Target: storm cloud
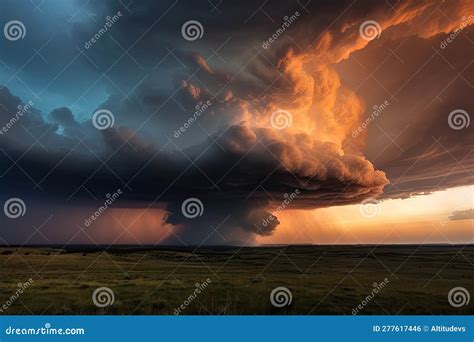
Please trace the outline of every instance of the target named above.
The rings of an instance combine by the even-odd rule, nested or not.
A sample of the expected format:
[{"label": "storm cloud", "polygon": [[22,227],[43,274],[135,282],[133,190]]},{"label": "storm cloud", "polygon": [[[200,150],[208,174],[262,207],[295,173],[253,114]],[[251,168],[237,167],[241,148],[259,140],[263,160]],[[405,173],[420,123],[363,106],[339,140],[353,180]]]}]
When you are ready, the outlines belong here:
[{"label": "storm cloud", "polygon": [[[366,199],[404,197],[473,183],[474,159],[472,125],[456,131],[448,123],[448,114],[458,107],[472,114],[471,87],[462,83],[473,81],[468,62],[473,58],[464,52],[467,42],[460,36],[446,52],[435,48],[474,9],[469,1],[454,1],[442,6],[450,21],[435,9],[442,3],[403,1],[394,7],[378,2],[346,3],[312,2],[303,8],[299,2],[282,6],[268,6],[268,17],[247,6],[223,5],[216,10],[187,3],[142,3],[123,8],[116,2],[92,2],[86,6],[90,12],[109,15],[121,10],[124,15],[99,42],[84,51],[81,44],[99,29],[101,17],[91,20],[83,16],[71,19],[65,38],[55,32],[43,55],[53,66],[44,68],[36,58],[23,77],[35,93],[17,85],[6,75],[0,91],[0,123],[6,125],[0,134],[2,200],[17,196],[28,201],[28,213],[35,211],[35,203],[48,203],[62,212],[68,208],[94,208],[118,188],[124,192],[112,206],[119,208],[159,209],[164,212],[162,223],[174,231],[161,244],[252,244],[256,235],[271,235],[279,223],[275,209],[285,203],[285,209],[310,209],[359,203]],[[420,47],[419,54],[408,48],[399,51],[404,65],[358,82],[381,65],[384,53],[401,44]],[[206,29],[202,40],[187,42],[181,35],[181,26],[189,17],[200,18]],[[280,27],[282,18],[297,11],[302,13],[278,41],[266,49],[260,45]],[[371,114],[372,105],[388,100],[390,106],[357,137],[350,136]],[[372,41],[360,37],[359,26],[368,18],[379,23],[381,37]],[[93,113],[105,109],[113,115],[114,125],[101,131],[94,124]],[[189,219],[183,212],[182,202],[194,197],[202,203],[201,215]],[[65,64],[50,55],[55,47],[72,57],[71,69],[57,69]],[[49,223],[74,230],[84,222],[65,222],[63,214],[57,214]],[[19,44],[41,46],[47,33],[43,29]],[[2,58],[13,69],[20,68],[13,46]],[[435,82],[447,84],[442,93],[432,94],[427,85]],[[38,216],[32,216],[14,224],[33,225]],[[7,242],[22,240],[8,231],[2,239]],[[33,104],[20,115],[14,114],[27,105],[30,98]],[[361,78],[358,65],[370,65]],[[472,31],[470,21],[462,35]],[[431,102],[432,96],[439,96],[443,101]],[[15,90],[24,95],[20,100]],[[297,190],[298,195],[288,199]]]}]

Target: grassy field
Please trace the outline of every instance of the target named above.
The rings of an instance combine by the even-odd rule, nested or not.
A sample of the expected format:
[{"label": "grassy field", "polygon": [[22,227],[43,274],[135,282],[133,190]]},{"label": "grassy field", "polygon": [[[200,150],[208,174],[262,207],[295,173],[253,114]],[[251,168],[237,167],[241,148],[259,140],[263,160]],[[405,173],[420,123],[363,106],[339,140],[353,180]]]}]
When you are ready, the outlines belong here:
[{"label": "grassy field", "polygon": [[[473,303],[456,309],[448,303],[448,292],[455,287],[464,287],[474,294],[472,286],[474,275],[474,246],[289,246],[254,248],[231,247],[190,249],[180,248],[159,248],[115,247],[111,248],[69,247],[63,250],[49,247],[0,247],[0,307],[5,302],[1,314],[171,314],[195,292],[197,282],[201,284],[209,278],[212,282],[182,310],[180,314],[352,314],[352,310],[359,305],[374,288],[374,283],[380,284],[386,277],[389,283],[360,310],[360,314],[474,314]],[[269,300],[272,289],[283,286],[289,288],[293,296],[291,305],[280,308],[273,307]],[[91,296],[97,287],[108,287],[114,292],[115,300],[112,305],[102,308],[95,306]],[[31,277],[32,283],[18,297],[12,299],[18,288],[18,283],[25,283]]]}]

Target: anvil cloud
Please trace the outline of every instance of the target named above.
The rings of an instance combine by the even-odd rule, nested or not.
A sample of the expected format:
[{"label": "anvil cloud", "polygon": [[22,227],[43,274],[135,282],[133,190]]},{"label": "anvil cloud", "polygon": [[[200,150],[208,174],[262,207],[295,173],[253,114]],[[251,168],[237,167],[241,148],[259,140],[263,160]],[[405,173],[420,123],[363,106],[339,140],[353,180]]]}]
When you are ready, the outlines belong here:
[{"label": "anvil cloud", "polygon": [[[448,66],[461,65],[467,71],[473,58],[461,37],[441,54],[436,48],[474,9],[472,1],[448,1],[403,1],[392,7],[382,2],[311,2],[305,9],[297,2],[268,6],[268,16],[276,19],[298,10],[302,16],[269,49],[261,49],[261,42],[279,26],[260,12],[254,13],[253,5],[224,4],[218,11],[185,2],[133,4],[128,11],[115,2],[92,1],[86,10],[101,16],[122,11],[121,20],[84,53],[79,47],[96,28],[87,16],[72,17],[63,31],[48,24],[44,26],[23,7],[29,37],[17,43],[38,48],[51,36],[42,56],[49,64],[45,67],[36,56],[32,62],[21,60],[21,46],[2,41],[3,60],[11,70],[20,70],[26,61],[25,71],[19,75],[3,71],[0,92],[0,122],[5,125],[20,107],[33,98],[36,105],[0,136],[2,199],[21,196],[28,204],[28,215],[17,222],[21,228],[2,237],[6,243],[21,243],[28,235],[28,226],[39,225],[46,206],[53,217],[48,223],[74,233],[83,222],[64,221],[64,212],[76,208],[86,213],[117,188],[124,193],[113,205],[120,209],[137,208],[162,212],[162,223],[174,232],[160,243],[181,244],[253,243],[256,235],[271,235],[278,225],[277,217],[266,225],[261,225],[291,192],[300,191],[287,208],[305,210],[359,203],[365,200],[405,197],[473,183],[474,159],[472,126],[457,131],[448,125],[447,114],[458,107],[472,113],[471,87],[454,84],[455,90],[442,91],[447,83],[473,81],[471,72],[459,79]],[[202,38],[192,42],[181,37],[181,26],[189,17],[199,19],[206,29]],[[350,135],[370,114],[373,105],[389,101],[391,106],[355,139]],[[198,198],[205,206],[202,215],[192,220],[182,214],[181,203],[188,198]],[[102,108],[114,114],[114,126],[99,131],[92,121],[93,113]],[[362,37],[359,26],[369,19],[378,23],[380,38],[372,40]],[[211,104],[178,139],[173,135],[204,102]],[[381,73],[377,72],[389,57],[403,61]],[[57,59],[55,48],[72,57],[69,64]],[[446,100],[432,103],[432,96],[443,96]],[[52,243],[66,242],[52,234]],[[72,9],[64,9],[64,13],[51,13],[58,18]],[[16,76],[28,87],[17,85]],[[466,26],[463,34],[469,34],[471,27]],[[367,70],[361,77],[360,64]],[[394,53],[403,44],[410,46]]]}]

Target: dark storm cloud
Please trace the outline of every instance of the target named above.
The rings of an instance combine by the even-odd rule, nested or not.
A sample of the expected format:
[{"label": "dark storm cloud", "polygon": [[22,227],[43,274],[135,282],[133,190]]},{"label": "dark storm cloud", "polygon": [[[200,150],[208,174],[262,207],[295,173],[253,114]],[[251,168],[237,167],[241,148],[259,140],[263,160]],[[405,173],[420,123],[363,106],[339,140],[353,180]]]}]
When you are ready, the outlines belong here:
[{"label": "dark storm cloud", "polygon": [[[100,140],[94,135],[78,140],[52,132],[51,145],[42,140],[28,147],[2,145],[3,182],[9,193],[14,189],[16,195],[38,202],[46,193],[51,203],[87,206],[91,201],[91,197],[100,199],[115,189],[123,189],[124,194],[116,205],[126,207],[141,206],[158,207],[163,203],[168,203],[166,208],[169,212],[165,222],[177,226],[177,233],[183,232],[182,240],[188,243],[196,242],[195,237],[205,238],[211,227],[223,226],[222,230],[229,239],[235,235],[235,241],[252,240],[254,234],[269,235],[279,222],[276,218],[263,226],[264,219],[272,216],[269,210],[270,202],[277,203],[284,201],[288,193],[297,189],[302,193],[287,206],[294,208],[349,204],[380,194],[386,182],[382,172],[371,169],[370,163],[360,157],[338,155],[334,145],[323,143],[313,146],[309,137],[302,135],[295,137],[276,133],[270,129],[253,129],[244,125],[230,127],[219,137],[210,138],[202,143],[182,151],[165,152],[134,135],[133,131],[125,127],[115,127],[102,131]],[[188,197],[197,197],[203,202],[206,209],[203,217],[190,222],[180,210],[181,203]],[[68,110],[61,108],[51,113],[51,117],[66,128],[77,124]],[[3,87],[4,103],[10,102],[13,107],[4,109],[1,117],[8,117],[19,102]],[[15,123],[31,131],[46,124],[38,119],[39,124],[23,126],[29,122],[29,113],[24,114],[25,120]],[[102,153],[91,148],[92,144],[101,144]],[[14,168],[10,167],[11,160],[18,161]],[[87,132],[89,121],[81,129]],[[14,135],[16,131],[11,131],[8,140]],[[69,134],[65,128],[63,134]]]},{"label": "dark storm cloud", "polygon": [[[75,145],[67,136],[51,133],[52,137],[45,141],[41,140],[27,148],[5,143],[1,149],[14,160],[19,160],[19,165],[36,181],[51,194],[71,195],[85,179],[96,196],[100,197],[105,190],[128,184],[132,190],[126,198],[145,201],[153,200],[161,191],[163,200],[180,199],[184,193],[195,193],[202,197],[243,198],[248,197],[260,186],[278,199],[289,189],[298,188],[308,192],[300,198],[306,198],[313,206],[325,206],[326,199],[347,188],[347,192],[334,199],[333,205],[349,203],[379,193],[386,182],[382,172],[372,169],[370,164],[362,157],[338,155],[335,146],[326,142],[315,145],[305,134],[295,137],[277,133],[270,129],[254,129],[244,125],[230,126],[222,136],[210,138],[198,145],[179,151],[168,152],[134,135],[133,131],[125,127],[115,127],[102,131],[98,142],[87,140],[96,136],[88,137]],[[28,184],[23,177],[16,178],[8,174],[4,177],[26,192],[33,184]],[[90,142],[102,145],[105,152],[94,154],[88,148]],[[25,121],[16,122],[28,131],[45,124],[25,126],[29,113],[25,113]],[[263,191],[259,190],[252,197],[268,198]],[[60,121],[74,122],[68,114]],[[3,117],[8,117],[9,112],[3,110]],[[52,115],[57,118],[62,109]],[[3,165],[9,165],[5,156]],[[11,139],[13,131],[6,135]],[[106,158],[107,164],[101,163]],[[298,206],[299,198],[294,205]]]},{"label": "dark storm cloud", "polygon": [[50,113],[50,120],[56,123],[63,129],[63,133],[65,136],[72,137],[80,138],[85,134],[83,126],[78,122],[76,120],[73,114],[70,109],[65,107],[61,107],[54,110]]},{"label": "dark storm cloud", "polygon": [[[36,202],[45,197],[52,203],[82,206],[95,205],[94,201],[119,188],[125,193],[115,205],[119,207],[164,207],[168,212],[164,222],[173,226],[178,236],[171,237],[168,243],[241,243],[253,239],[254,234],[269,235],[277,227],[278,219],[262,224],[288,195],[297,189],[301,193],[288,204],[288,208],[314,208],[358,203],[365,199],[380,196],[388,182],[384,172],[394,184],[387,188],[386,197],[397,197],[473,183],[472,128],[454,132],[447,124],[447,115],[454,106],[473,112],[468,86],[449,91],[448,101],[422,112],[418,100],[432,97],[429,84],[449,82],[452,73],[437,71],[444,62],[438,57],[432,69],[419,71],[426,81],[417,78],[399,94],[399,106],[392,102],[390,119],[380,118],[369,130],[366,144],[344,138],[345,128],[328,132],[344,140],[343,148],[325,137],[275,130],[268,126],[268,115],[277,105],[288,104],[303,107],[307,98],[328,95],[335,84],[331,68],[347,59],[348,69],[354,69],[351,53],[364,62],[365,41],[361,43],[357,33],[360,22],[374,16],[390,28],[383,32],[384,43],[372,42],[368,64],[407,36],[416,36],[416,28],[429,6],[413,2],[400,2],[400,14],[381,1],[351,2],[311,1],[302,9],[302,2],[276,1],[259,10],[257,3],[225,2],[214,7],[190,2],[133,2],[128,10],[119,2],[90,1],[85,8],[95,19],[82,12],[56,34],[43,53],[52,66],[36,62],[24,72],[42,86],[50,84],[53,94],[62,93],[76,105],[86,102],[90,112],[78,114],[61,102],[45,114],[33,107],[0,137],[3,197],[13,193]],[[420,27],[421,36],[413,38],[415,52],[404,56],[404,66],[389,79],[392,93],[402,86],[429,57],[430,44],[422,53],[418,46],[436,41]],[[349,91],[340,91],[335,98],[341,107],[335,120],[319,120],[319,108],[310,113],[320,126],[359,124],[351,106],[360,104]],[[73,67],[60,74],[65,60],[70,61],[103,24],[105,16],[121,11],[123,15],[105,36],[79,56]],[[0,117],[4,123],[10,120],[22,102],[3,86],[0,90]],[[284,16],[301,11],[301,17],[271,49],[263,50],[261,44],[280,27]],[[204,27],[204,39],[189,43],[181,37],[181,24],[190,19],[200,20]],[[115,126],[103,131],[96,130],[90,119],[96,109],[108,109],[115,115]],[[190,220],[182,215],[181,202],[190,197],[201,199],[204,206],[203,216]],[[408,122],[410,126],[404,133],[400,151],[378,155],[387,145],[385,131],[399,132]],[[464,53],[466,46],[461,44],[448,58],[456,65],[473,58]],[[324,68],[298,64],[302,58],[324,60]],[[34,33],[32,20],[29,38],[41,46],[47,35]],[[5,63],[20,68],[15,59],[19,52],[8,51]],[[196,121],[190,121],[198,107],[211,102]],[[414,29],[404,27],[404,12],[411,16]],[[384,102],[372,97],[375,88],[360,91],[376,103]],[[186,124],[190,125],[178,139],[173,134]],[[308,47],[323,52],[323,56],[304,52]],[[317,76],[307,75],[313,69],[317,70]],[[218,227],[223,236],[212,234]]]},{"label": "dark storm cloud", "polygon": [[0,86],[0,118],[3,126],[0,132],[0,141],[2,147],[8,146],[13,149],[22,149],[26,146],[34,145],[36,137],[42,136],[46,144],[57,145],[65,145],[57,143],[64,139],[54,133],[57,129],[57,125],[45,122],[42,117],[41,112],[35,109],[33,101],[25,103],[18,97],[14,96],[7,88]]},{"label": "dark storm cloud", "polygon": [[[195,243],[216,245],[239,244],[244,243],[248,245],[253,243],[255,234],[264,235],[271,235],[279,222],[267,209],[269,203],[261,200],[249,200],[232,198],[228,200],[219,200],[211,197],[204,202],[202,211],[202,215],[195,218],[188,218],[183,215],[182,202],[171,202],[166,208],[169,214],[164,217],[165,222],[174,226],[176,234],[167,239],[166,243],[171,244],[179,244],[183,242],[187,244],[197,244]],[[272,217],[272,221],[267,224],[262,223],[270,217]],[[213,234],[216,230],[218,234]]]}]

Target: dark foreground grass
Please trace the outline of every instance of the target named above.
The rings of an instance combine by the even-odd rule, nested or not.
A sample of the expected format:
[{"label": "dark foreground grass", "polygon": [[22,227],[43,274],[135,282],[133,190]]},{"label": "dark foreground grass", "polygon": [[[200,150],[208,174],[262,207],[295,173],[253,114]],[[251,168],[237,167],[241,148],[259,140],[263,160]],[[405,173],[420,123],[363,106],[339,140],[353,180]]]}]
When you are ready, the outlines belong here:
[{"label": "dark foreground grass", "polygon": [[[3,307],[3,314],[171,314],[194,293],[196,283],[203,283],[208,277],[212,282],[180,314],[350,314],[371,293],[374,285],[388,279],[388,284],[370,300],[360,314],[474,314],[472,302],[460,308],[450,306],[447,298],[449,290],[460,285],[473,293],[474,246],[289,246],[257,248],[201,248],[197,250],[181,248],[140,248],[123,246],[110,248],[70,247],[63,249],[44,247],[0,247],[0,304],[14,302]],[[277,309],[271,305],[269,298],[272,289],[282,286],[290,289],[293,297],[292,305]],[[109,287],[114,292],[115,302],[107,308],[97,308],[92,301],[93,290],[101,286]],[[31,277],[34,282],[16,299],[11,300],[18,288],[18,283],[25,282]]]}]

